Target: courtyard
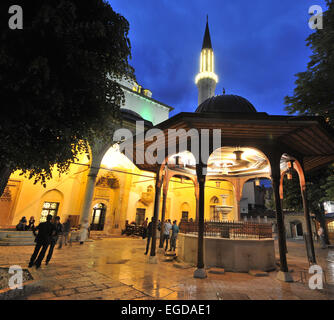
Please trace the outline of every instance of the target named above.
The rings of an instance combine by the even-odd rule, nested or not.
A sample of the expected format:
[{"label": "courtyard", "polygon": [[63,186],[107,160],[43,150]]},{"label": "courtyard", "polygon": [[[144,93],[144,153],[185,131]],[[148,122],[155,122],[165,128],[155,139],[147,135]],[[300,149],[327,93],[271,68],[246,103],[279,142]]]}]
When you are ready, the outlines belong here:
[{"label": "courtyard", "polygon": [[[215,274],[208,271],[208,277],[204,279],[194,279],[193,274],[195,267],[181,263],[169,262],[163,254],[158,254],[158,264],[147,264],[148,257],[144,255],[146,241],[139,238],[117,237],[113,238],[87,242],[82,246],[76,243],[59,250],[55,249],[54,255],[48,267],[43,264],[39,270],[32,268],[28,269],[33,278],[38,284],[38,290],[20,299],[37,300],[155,300],[159,299],[170,300],[332,300],[334,296],[333,283],[334,250],[328,249],[322,250],[316,242],[315,246],[318,263],[323,268],[325,281],[323,290],[311,290],[308,286],[308,266],[304,241],[287,241],[288,250],[287,259],[294,282],[290,283],[282,282],[276,279],[277,271],[269,272],[267,276],[258,277],[245,273],[237,273],[227,272],[223,274]],[[18,247],[0,247],[0,267],[4,268],[13,265],[19,265],[26,269],[31,254],[33,250],[33,246],[22,246]],[[279,262],[278,248],[275,240],[276,261]]]}]

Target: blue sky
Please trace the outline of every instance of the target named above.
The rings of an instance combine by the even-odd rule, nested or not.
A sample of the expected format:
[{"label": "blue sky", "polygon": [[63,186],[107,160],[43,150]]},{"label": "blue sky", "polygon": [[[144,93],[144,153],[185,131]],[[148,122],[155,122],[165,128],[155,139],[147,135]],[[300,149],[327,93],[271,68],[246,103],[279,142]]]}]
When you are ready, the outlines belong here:
[{"label": "blue sky", "polygon": [[175,108],[171,115],[184,111],[191,112],[197,108],[197,89],[194,79],[199,67],[199,59],[206,21],[206,14],[209,14],[209,25],[215,57],[216,71],[219,77],[216,94],[221,94],[224,86],[227,94],[238,94],[251,101],[258,111],[273,114],[287,114],[284,110],[284,96],[293,94],[295,74],[305,70],[311,52],[304,41],[312,31],[308,28],[309,10],[310,5],[319,5],[326,10],[325,0],[282,0],[278,1],[268,0],[235,0],[231,1],[213,0],[111,0],[110,3],[114,10],[124,16],[130,23],[130,37],[132,48],[132,58],[130,62],[135,69],[137,80],[142,86],[151,89],[154,98]]}]

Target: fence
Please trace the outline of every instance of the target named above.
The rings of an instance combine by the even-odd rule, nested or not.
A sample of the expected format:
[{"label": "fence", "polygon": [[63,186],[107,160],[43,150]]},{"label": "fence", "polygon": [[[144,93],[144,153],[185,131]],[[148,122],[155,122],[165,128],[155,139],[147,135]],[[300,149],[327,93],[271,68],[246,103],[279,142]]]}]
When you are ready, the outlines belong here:
[{"label": "fence", "polygon": [[[259,239],[272,238],[272,224],[270,223],[243,222],[228,221],[204,221],[204,236],[211,237],[217,237],[235,239]],[[180,232],[188,234],[198,234],[198,222],[188,222],[182,221],[180,224]]]}]

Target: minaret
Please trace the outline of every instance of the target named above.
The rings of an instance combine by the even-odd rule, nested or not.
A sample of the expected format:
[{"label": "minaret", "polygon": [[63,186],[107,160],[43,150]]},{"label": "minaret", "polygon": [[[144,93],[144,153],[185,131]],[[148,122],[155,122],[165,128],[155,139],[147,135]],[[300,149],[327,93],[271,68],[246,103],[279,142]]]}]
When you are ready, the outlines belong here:
[{"label": "minaret", "polygon": [[208,22],[208,15],[207,20],[200,59],[200,70],[195,79],[195,82],[198,88],[199,93],[198,94],[198,106],[204,101],[209,98],[215,96],[215,91],[216,85],[218,81],[218,76],[214,72],[214,55],[212,47],[209,29]]}]

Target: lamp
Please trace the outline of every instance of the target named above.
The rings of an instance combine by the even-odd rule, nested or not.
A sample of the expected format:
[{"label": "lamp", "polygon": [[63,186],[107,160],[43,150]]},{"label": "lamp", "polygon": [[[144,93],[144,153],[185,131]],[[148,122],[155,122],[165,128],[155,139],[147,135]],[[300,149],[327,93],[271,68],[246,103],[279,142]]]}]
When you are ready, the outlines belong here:
[{"label": "lamp", "polygon": [[236,161],[241,161],[242,160],[241,157],[242,153],[243,155],[243,151],[239,150],[237,150],[232,153],[234,153],[236,157]]},{"label": "lamp", "polygon": [[260,186],[260,179],[258,178],[256,179],[255,180],[255,184],[256,186]]}]

